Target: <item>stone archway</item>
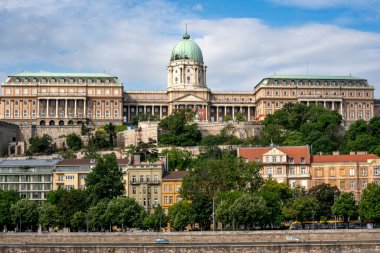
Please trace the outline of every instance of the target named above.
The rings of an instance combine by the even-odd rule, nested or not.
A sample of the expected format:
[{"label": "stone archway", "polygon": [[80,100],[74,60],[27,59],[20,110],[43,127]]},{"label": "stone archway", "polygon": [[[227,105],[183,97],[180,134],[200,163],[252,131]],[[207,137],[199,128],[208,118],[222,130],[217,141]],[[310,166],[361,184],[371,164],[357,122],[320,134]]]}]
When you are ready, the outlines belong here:
[{"label": "stone archway", "polygon": [[59,126],[63,126],[64,125],[64,121],[62,120],[59,121]]},{"label": "stone archway", "polygon": [[45,126],[46,124],[45,120],[41,120],[40,123],[41,126]]},{"label": "stone archway", "polygon": [[68,123],[68,125],[73,125],[73,121],[71,120],[69,120]]},{"label": "stone archway", "polygon": [[55,121],[53,120],[52,119],[49,123],[50,126],[54,126],[55,125]]}]

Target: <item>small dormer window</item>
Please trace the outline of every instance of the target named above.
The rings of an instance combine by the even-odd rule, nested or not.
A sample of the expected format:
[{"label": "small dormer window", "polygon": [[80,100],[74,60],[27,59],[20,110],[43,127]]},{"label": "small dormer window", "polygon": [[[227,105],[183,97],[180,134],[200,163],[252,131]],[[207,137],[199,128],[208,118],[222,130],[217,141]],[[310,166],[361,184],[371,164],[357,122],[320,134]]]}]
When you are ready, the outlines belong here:
[{"label": "small dormer window", "polygon": [[47,81],[47,79],[46,78],[42,78],[42,83],[46,83]]},{"label": "small dormer window", "polygon": [[97,83],[101,83],[101,79],[99,77],[97,80]]},{"label": "small dormer window", "polygon": [[29,82],[29,80],[30,79],[26,78],[25,77],[24,82]]},{"label": "small dormer window", "polygon": [[20,78],[16,78],[16,82],[20,82]]},{"label": "small dormer window", "polygon": [[39,79],[35,78],[34,77],[33,82],[38,82],[38,80]]},{"label": "small dormer window", "polygon": [[92,83],[92,79],[88,79],[87,81],[88,83]]},{"label": "small dormer window", "polygon": [[274,82],[277,86],[278,82],[276,79]]},{"label": "small dormer window", "polygon": [[60,81],[60,83],[65,83],[65,79],[61,78]]},{"label": "small dormer window", "polygon": [[301,163],[305,163],[305,157],[301,157]]},{"label": "small dormer window", "polygon": [[109,79],[105,79],[105,82],[108,83],[111,81]]},{"label": "small dormer window", "polygon": [[74,79],[72,77],[70,80],[70,83],[74,83]]},{"label": "small dormer window", "polygon": [[287,83],[286,79],[285,81],[284,79],[282,82],[283,85],[286,85]]}]

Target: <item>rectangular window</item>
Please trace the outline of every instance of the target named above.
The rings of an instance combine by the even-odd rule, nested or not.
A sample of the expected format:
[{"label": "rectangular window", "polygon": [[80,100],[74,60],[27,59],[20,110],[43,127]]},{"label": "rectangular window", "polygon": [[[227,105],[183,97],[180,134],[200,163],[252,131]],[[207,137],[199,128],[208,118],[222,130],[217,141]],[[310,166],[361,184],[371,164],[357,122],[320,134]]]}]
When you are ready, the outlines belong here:
[{"label": "rectangular window", "polygon": [[305,167],[301,167],[301,175],[305,175],[306,173],[306,168]]},{"label": "rectangular window", "polygon": [[349,174],[350,176],[354,176],[355,175],[355,171],[354,168],[350,168]]},{"label": "rectangular window", "polygon": [[101,89],[97,89],[96,92],[97,95],[101,95]]},{"label": "rectangular window", "polygon": [[274,155],[272,158],[272,162],[276,162],[276,157]]},{"label": "rectangular window", "polygon": [[350,180],[350,189],[354,189],[355,187],[355,181],[354,180]]},{"label": "rectangular window", "polygon": [[305,163],[305,157],[301,157],[301,163]]},{"label": "rectangular window", "polygon": [[142,175],[140,175],[140,183],[143,183],[144,176]]},{"label": "rectangular window", "polygon": [[362,189],[366,189],[367,187],[367,181],[362,181]]},{"label": "rectangular window", "polygon": [[374,168],[373,173],[375,175],[380,175],[380,168]]},{"label": "rectangular window", "polygon": [[74,180],[75,178],[75,176],[73,175],[66,175],[65,179],[68,180]]},{"label": "rectangular window", "polygon": [[273,173],[273,169],[271,168],[267,168],[267,175],[272,175]]},{"label": "rectangular window", "polygon": [[158,194],[158,188],[156,187],[154,187],[154,194]]},{"label": "rectangular window", "polygon": [[150,175],[147,175],[146,178],[146,182],[149,183],[150,181]]},{"label": "rectangular window", "polygon": [[114,91],[114,95],[118,95],[119,94],[119,90],[115,89]]},{"label": "rectangular window", "polygon": [[154,175],[154,183],[158,183],[158,176],[156,175]]},{"label": "rectangular window", "polygon": [[277,168],[277,173],[278,175],[282,175],[282,168]]},{"label": "rectangular window", "polygon": [[323,175],[323,170],[320,168],[318,168],[317,171],[317,177],[322,177]]},{"label": "rectangular window", "polygon": [[166,184],[164,187],[164,192],[167,192],[168,190],[168,186]]},{"label": "rectangular window", "polygon": [[167,204],[168,203],[168,199],[167,196],[164,196],[164,204]]},{"label": "rectangular window", "polygon": [[108,118],[110,117],[110,111],[109,110],[105,110],[105,117]]},{"label": "rectangular window", "polygon": [[118,116],[118,110],[115,110],[114,113],[114,117],[117,118]]},{"label": "rectangular window", "polygon": [[345,188],[345,180],[341,180],[340,183],[340,189],[344,190]]},{"label": "rectangular window", "polygon": [[292,166],[289,170],[289,174],[291,175],[295,175],[295,168],[293,167]]},{"label": "rectangular window", "polygon": [[366,168],[362,168],[361,170],[362,172],[362,176],[366,176],[367,174],[367,169]]},{"label": "rectangular window", "polygon": [[172,204],[173,202],[173,196],[170,196],[169,199],[169,203]]},{"label": "rectangular window", "polygon": [[136,186],[132,187],[132,193],[135,194],[136,194],[136,187],[134,187]]},{"label": "rectangular window", "polygon": [[110,95],[110,90],[108,89],[106,89],[105,92],[106,95]]}]

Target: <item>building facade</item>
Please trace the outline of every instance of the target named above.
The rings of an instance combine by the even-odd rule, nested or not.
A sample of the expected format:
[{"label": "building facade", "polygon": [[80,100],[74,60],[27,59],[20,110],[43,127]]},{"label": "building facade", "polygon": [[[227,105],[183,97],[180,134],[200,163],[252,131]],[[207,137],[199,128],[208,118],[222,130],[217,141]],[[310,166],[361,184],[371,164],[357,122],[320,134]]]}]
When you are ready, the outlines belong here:
[{"label": "building facade", "polygon": [[179,192],[182,185],[182,181],[184,177],[188,175],[188,171],[170,171],[172,172],[168,172],[164,173],[162,180],[162,206],[166,214],[167,213],[168,213],[169,208],[181,200],[181,197]]},{"label": "building facade", "polygon": [[97,125],[103,125],[109,122],[117,125],[122,123],[122,116],[123,86],[116,77],[100,73],[52,73],[42,72],[40,73],[22,73],[9,76],[7,80],[2,84],[2,93],[0,107],[0,119],[4,121],[21,125],[68,125],[79,124],[87,122]]},{"label": "building facade", "polygon": [[233,120],[242,116],[248,121],[258,121],[280,109],[287,103],[303,103],[308,104],[319,103],[328,109],[337,111],[342,115],[345,126],[359,119],[370,120],[374,115],[379,114],[379,104],[374,101],[374,86],[368,84],[366,79],[350,76],[305,76],[275,75],[264,78],[250,91],[211,91],[207,86],[207,70],[200,47],[185,33],[182,38],[172,50],[167,68],[167,89],[159,91],[123,91],[122,85],[115,76],[99,73],[90,74],[82,73],[22,73],[10,76],[2,85],[2,95],[0,103],[0,120],[19,124],[60,125],[75,124],[86,122],[99,125],[111,122],[115,124],[131,123],[134,117],[140,114],[149,114],[163,118],[171,114],[174,110],[188,108],[195,110],[199,121],[219,122],[226,120]]},{"label": "building facade", "polygon": [[258,162],[262,164],[263,168],[260,172],[264,179],[272,178],[280,183],[284,183],[292,187],[299,185],[306,189],[310,188],[310,183],[311,175],[310,171],[311,165],[311,158],[309,146],[293,146],[291,147],[269,147],[239,148],[237,151],[239,156],[244,158],[248,162]]},{"label": "building facade", "polygon": [[380,158],[373,154],[357,153],[354,152],[349,155],[340,155],[336,153],[333,155],[319,155],[313,156],[313,160],[311,173],[312,177],[311,184],[313,186],[323,183],[329,184],[333,186],[337,186],[338,189],[343,192],[353,192],[357,200],[360,199],[362,191],[366,188],[369,183],[376,183],[380,184]]},{"label": "building facade", "polygon": [[0,162],[0,189],[7,190],[14,190],[19,192],[21,197],[32,200],[46,200],[48,194],[52,189],[53,180],[52,175],[55,166],[59,161],[59,159],[41,159],[37,160],[31,159],[21,160],[4,160]]},{"label": "building facade", "polygon": [[367,154],[364,152],[353,152],[348,155],[340,155],[337,151],[332,155],[310,155],[310,151],[308,146],[291,146],[287,147],[278,147],[238,148],[238,155],[248,162],[257,162],[261,163],[263,167],[260,172],[264,179],[272,178],[280,183],[284,183],[293,188],[298,185],[307,189],[323,183],[329,184],[338,188],[341,192],[353,192],[356,198],[360,199],[363,189],[365,189],[369,183],[375,183],[380,184],[380,158],[373,154]]}]

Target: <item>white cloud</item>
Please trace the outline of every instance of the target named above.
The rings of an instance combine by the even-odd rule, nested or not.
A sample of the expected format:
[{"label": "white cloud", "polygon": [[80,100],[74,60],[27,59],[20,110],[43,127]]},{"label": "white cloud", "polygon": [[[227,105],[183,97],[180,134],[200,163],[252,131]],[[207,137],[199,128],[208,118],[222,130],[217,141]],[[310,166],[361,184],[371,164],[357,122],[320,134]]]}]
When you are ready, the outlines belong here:
[{"label": "white cloud", "polygon": [[49,0],[40,0],[26,6],[19,1],[7,1],[0,3],[0,28],[2,35],[0,42],[0,77],[5,80],[3,73],[11,74],[17,70],[33,71],[46,70],[107,72],[118,76],[127,89],[144,89],[157,90],[166,88],[166,70],[171,50],[180,39],[184,31],[185,23],[190,23],[189,32],[202,49],[205,63],[208,67],[208,85],[213,90],[252,90],[254,85],[263,78],[273,74],[306,74],[306,61],[309,61],[309,74],[354,75],[369,79],[369,83],[377,85],[377,97],[380,97],[380,65],[380,34],[340,28],[332,25],[309,24],[300,26],[272,27],[256,19],[226,19],[208,20],[199,18],[192,13],[184,11],[172,2],[158,1],[85,1],[65,0],[55,1],[55,5]]},{"label": "white cloud", "polygon": [[307,8],[318,9],[322,8],[339,7],[362,7],[379,8],[379,5],[378,0],[323,0],[269,0],[272,2],[276,4],[283,5],[300,7]]}]

